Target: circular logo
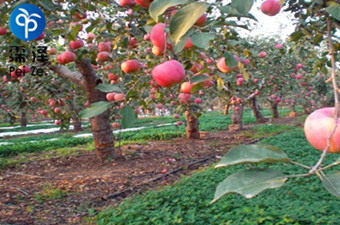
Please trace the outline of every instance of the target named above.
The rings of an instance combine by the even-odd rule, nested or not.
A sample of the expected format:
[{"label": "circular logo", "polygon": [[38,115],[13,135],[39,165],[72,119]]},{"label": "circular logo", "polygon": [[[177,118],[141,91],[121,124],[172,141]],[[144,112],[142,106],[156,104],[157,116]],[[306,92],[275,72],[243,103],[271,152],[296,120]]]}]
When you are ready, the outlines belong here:
[{"label": "circular logo", "polygon": [[14,9],[10,16],[9,24],[12,32],[16,37],[22,40],[28,41],[33,40],[39,37],[44,31],[46,22],[45,17],[41,9],[34,5],[30,4],[24,4],[20,5]]}]

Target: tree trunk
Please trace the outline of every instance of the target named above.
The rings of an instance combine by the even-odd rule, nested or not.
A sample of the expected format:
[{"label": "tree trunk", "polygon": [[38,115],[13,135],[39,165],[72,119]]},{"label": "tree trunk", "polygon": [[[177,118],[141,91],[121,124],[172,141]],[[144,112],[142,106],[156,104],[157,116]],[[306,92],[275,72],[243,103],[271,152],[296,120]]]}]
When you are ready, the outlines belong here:
[{"label": "tree trunk", "polygon": [[21,127],[26,127],[27,125],[27,120],[26,113],[24,110],[21,114]]},{"label": "tree trunk", "polygon": [[[109,110],[107,110],[100,115],[90,118],[91,130],[93,134],[95,148],[97,152],[98,157],[103,161],[112,158],[117,158],[114,149],[114,141],[113,134],[110,123]],[[76,62],[81,73],[84,77],[86,82],[85,86],[85,90],[87,98],[90,104],[100,101],[106,101],[106,94],[96,89],[97,84],[101,83],[101,80],[97,79],[96,75],[88,59],[84,58]]]},{"label": "tree trunk", "polygon": [[198,139],[200,138],[199,127],[199,122],[197,118],[193,115],[191,114],[190,109],[191,108],[188,108],[185,113],[187,125],[186,128],[186,134],[187,138],[192,139]]},{"label": "tree trunk", "polygon": [[74,131],[77,132],[81,131],[83,130],[81,126],[82,126],[81,122],[77,116],[75,116],[72,118],[72,122],[74,127]]},{"label": "tree trunk", "polygon": [[271,103],[272,117],[272,118],[277,119],[275,118],[279,118],[278,108],[278,104],[276,103]]},{"label": "tree trunk", "polygon": [[233,113],[231,119],[232,124],[229,126],[229,130],[232,131],[238,131],[243,129],[242,119],[243,115],[243,104],[238,105],[240,106],[236,106],[234,105],[233,109]]},{"label": "tree trunk", "polygon": [[224,115],[228,115],[229,113],[229,109],[230,105],[228,103],[226,106],[225,104],[224,111]]},{"label": "tree trunk", "polygon": [[261,123],[267,122],[266,121],[266,120],[258,108],[256,97],[254,97],[250,99],[251,103],[250,101],[250,106],[254,115],[256,119],[256,122]]}]

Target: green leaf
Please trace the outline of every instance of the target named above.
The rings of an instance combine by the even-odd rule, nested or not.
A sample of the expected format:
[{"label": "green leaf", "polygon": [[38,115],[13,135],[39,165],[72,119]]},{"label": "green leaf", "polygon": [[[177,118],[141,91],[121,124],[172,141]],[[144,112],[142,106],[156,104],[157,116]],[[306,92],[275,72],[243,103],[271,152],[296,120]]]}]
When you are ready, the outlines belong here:
[{"label": "green leaf", "polygon": [[238,66],[238,62],[232,54],[228,52],[224,53],[223,57],[225,57],[226,64],[229,68],[233,68],[237,66]]},{"label": "green leaf", "polygon": [[302,37],[305,35],[301,32],[299,31],[295,31],[297,32],[293,32],[290,36],[290,41],[296,42],[297,41]]},{"label": "green leaf", "polygon": [[278,148],[273,146],[259,145],[242,145],[234,148],[229,151],[221,160],[215,167],[215,168],[228,166],[233,165],[249,163],[259,163],[286,162],[290,161],[288,157],[285,152]]},{"label": "green leaf", "polygon": [[150,16],[157,22],[159,21],[159,16],[163,14],[167,9],[173,6],[184,4],[188,3],[187,2],[187,0],[154,0],[150,6],[149,11]]},{"label": "green leaf", "polygon": [[215,202],[223,196],[230,193],[237,193],[247,198],[252,198],[261,192],[267,189],[271,189],[280,187],[284,184],[287,179],[287,177],[279,171],[268,168],[264,169],[252,169],[240,171],[233,174],[226,178],[223,182],[219,183],[216,189],[214,198],[211,203]]},{"label": "green leaf", "polygon": [[181,39],[175,46],[174,44],[174,50],[176,54],[182,51],[184,48],[190,35],[193,33],[193,29],[190,29]]},{"label": "green leaf", "polygon": [[193,76],[190,82],[191,84],[196,83],[202,82],[208,80],[212,79],[211,78],[205,75],[195,75],[197,76]]},{"label": "green leaf", "polygon": [[120,109],[119,111],[119,115],[122,116],[122,120],[121,124],[124,129],[129,127],[135,122],[136,116],[134,111],[132,107],[127,105]]},{"label": "green leaf", "polygon": [[238,62],[238,66],[240,70],[243,75],[244,80],[247,81],[248,81],[250,76],[249,75],[247,71],[246,71],[242,62]]},{"label": "green leaf", "polygon": [[194,2],[184,7],[180,10],[174,14],[170,21],[170,37],[174,44],[176,45],[187,32],[204,13],[207,10],[208,6],[206,3],[198,2]]},{"label": "green leaf", "polygon": [[98,102],[92,103],[90,107],[85,109],[86,110],[82,110],[79,115],[80,115],[81,118],[90,118],[101,114],[110,108],[112,104],[109,102],[105,101],[102,101]]},{"label": "green leaf", "polygon": [[42,0],[40,0],[39,2],[39,6],[40,5],[47,10],[51,11],[51,12],[55,10],[56,10],[56,8],[52,1]]},{"label": "green leaf", "polygon": [[332,2],[326,9],[327,12],[334,18],[339,21],[340,21],[340,5],[338,3],[334,2]]},{"label": "green leaf", "polygon": [[335,172],[331,173],[326,176],[321,174],[321,179],[324,186],[330,193],[337,197],[340,197],[340,171]]},{"label": "green leaf", "polygon": [[336,161],[336,162],[340,162],[340,156]]},{"label": "green leaf", "polygon": [[97,84],[96,89],[106,93],[113,92],[123,93],[122,92],[122,91],[118,86],[114,85],[106,84],[103,83],[98,85]]},{"label": "green leaf", "polygon": [[191,36],[191,40],[194,45],[200,48],[206,49],[209,48],[209,42],[215,38],[215,36],[214,34],[199,32],[197,32]]},{"label": "green leaf", "polygon": [[197,83],[199,84],[196,84],[192,87],[190,91],[192,93],[190,94],[195,94],[197,92],[202,89],[202,83]]},{"label": "green leaf", "polygon": [[244,15],[248,14],[248,13],[251,9],[253,5],[253,0],[233,0],[232,2],[232,6],[240,13]]}]

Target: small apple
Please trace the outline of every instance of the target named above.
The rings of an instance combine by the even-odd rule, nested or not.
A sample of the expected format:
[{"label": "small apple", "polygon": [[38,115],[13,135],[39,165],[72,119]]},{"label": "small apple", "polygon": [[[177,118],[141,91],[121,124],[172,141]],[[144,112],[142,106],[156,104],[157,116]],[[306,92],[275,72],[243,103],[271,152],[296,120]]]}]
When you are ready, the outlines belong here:
[{"label": "small apple", "polygon": [[57,107],[54,109],[54,113],[59,114],[57,113],[61,113],[61,109]]},{"label": "small apple", "polygon": [[166,37],[164,29],[165,29],[166,25],[163,23],[157,23],[152,29],[150,33],[150,37],[151,43],[155,46],[159,47],[160,48],[165,48],[166,41]]},{"label": "small apple", "polygon": [[124,73],[137,72],[141,67],[140,63],[136,60],[126,60],[128,61],[124,61],[121,65],[121,69]]},{"label": "small apple", "polygon": [[120,124],[117,122],[113,122],[112,124],[112,128],[117,129],[121,128],[120,127]]},{"label": "small apple", "polygon": [[0,27],[0,35],[4,35],[8,32],[7,31],[5,27]]},{"label": "small apple", "polygon": [[261,6],[261,11],[265,14],[269,16],[274,16],[279,13],[281,9],[281,5],[279,0],[267,0],[263,2]]},{"label": "small apple", "polygon": [[204,26],[205,23],[207,19],[207,15],[205,13],[196,21],[195,25],[197,26],[201,26],[200,27]]},{"label": "small apple", "polygon": [[106,99],[110,102],[116,101],[115,100],[115,94],[117,93],[112,93],[114,92],[110,93],[107,93],[106,95]]},{"label": "small apple", "polygon": [[260,52],[259,55],[260,58],[263,58],[267,56],[267,53],[265,52]]}]

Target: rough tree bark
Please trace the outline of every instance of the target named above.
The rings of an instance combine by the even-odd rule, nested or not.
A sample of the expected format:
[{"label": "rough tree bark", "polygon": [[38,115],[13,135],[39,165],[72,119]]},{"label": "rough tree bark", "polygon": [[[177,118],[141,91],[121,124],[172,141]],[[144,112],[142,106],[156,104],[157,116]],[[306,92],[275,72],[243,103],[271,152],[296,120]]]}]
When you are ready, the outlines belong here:
[{"label": "rough tree bark", "polygon": [[[112,131],[110,123],[109,110],[106,110],[105,112],[97,116],[90,118],[91,129],[93,134],[94,142],[98,157],[103,161],[110,158],[115,158],[114,145],[114,140]],[[85,90],[87,98],[90,104],[100,101],[106,101],[106,94],[96,89],[96,87],[101,81],[97,79],[96,74],[92,67],[91,63],[89,59],[84,58],[75,62],[80,72],[83,76],[85,80]]]},{"label": "rough tree bark", "polygon": [[275,118],[279,118],[278,107],[278,103],[271,103],[272,118],[277,119]]},{"label": "rough tree bark", "polygon": [[199,126],[199,122],[196,116],[192,115],[190,111],[190,110],[189,106],[185,113],[186,120],[187,124],[186,129],[186,134],[187,138],[192,139],[199,139],[200,137]]},{"label": "rough tree bark", "polygon": [[26,127],[27,125],[27,120],[26,113],[24,110],[21,114],[21,127]]},{"label": "rough tree bark", "polygon": [[79,117],[75,116],[72,118],[72,122],[74,127],[74,131],[77,132],[84,130],[82,129],[82,125],[80,120]]},{"label": "rough tree bark", "polygon": [[[59,76],[67,79],[74,83],[78,84],[80,86],[85,90],[87,98],[90,104],[100,101],[106,101],[106,94],[96,89],[97,84],[102,81],[98,80],[95,72],[92,67],[89,59],[83,58],[75,62],[80,72],[74,72],[70,71],[67,67],[63,66],[55,66],[49,65],[49,68],[55,72]],[[93,134],[95,148],[97,152],[98,157],[103,161],[112,158],[116,158],[114,147],[114,141],[113,134],[111,128],[109,114],[109,109],[103,113],[97,116],[90,118],[91,130]]]},{"label": "rough tree bark", "polygon": [[243,115],[243,104],[238,105],[240,106],[236,106],[234,105],[233,109],[233,113],[231,119],[232,124],[229,126],[229,130],[232,131],[238,131],[243,129],[242,119]]},{"label": "rough tree bark", "polygon": [[267,122],[266,121],[266,119],[262,114],[258,108],[256,97],[254,95],[254,97],[250,99],[250,106],[254,115],[256,119],[256,122],[261,123]]}]

